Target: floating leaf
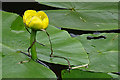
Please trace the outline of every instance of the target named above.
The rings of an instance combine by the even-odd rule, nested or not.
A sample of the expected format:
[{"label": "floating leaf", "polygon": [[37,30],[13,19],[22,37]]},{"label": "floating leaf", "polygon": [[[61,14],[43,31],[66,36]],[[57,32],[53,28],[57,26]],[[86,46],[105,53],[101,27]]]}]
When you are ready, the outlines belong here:
[{"label": "floating leaf", "polygon": [[81,80],[83,79],[81,78],[86,79],[90,79],[91,77],[91,80],[93,79],[94,80],[93,78],[97,78],[96,80],[98,80],[98,78],[109,78],[113,78],[111,76],[106,73],[102,73],[92,72],[82,71],[78,69],[74,69],[76,70],[72,70],[69,72],[65,70],[62,71],[62,76],[63,80],[65,79],[66,80],[66,78],[79,78]]},{"label": "floating leaf", "polygon": [[[89,64],[88,70],[98,72],[118,72],[118,34],[116,33],[111,33],[107,34],[103,33],[104,34],[88,34],[82,35],[77,37],[77,40],[78,38],[84,47],[89,56],[90,63]],[[96,36],[94,35],[100,36],[101,36],[101,35],[106,37],[106,39],[95,39],[87,40],[87,37],[90,36]]]},{"label": "floating leaf", "polygon": [[37,63],[33,61],[27,62],[29,63],[18,64],[19,62],[25,60],[29,60],[23,56],[23,55],[15,53],[11,53],[13,54],[9,53],[11,54],[4,57],[3,58],[3,71],[2,75],[3,73],[2,77],[5,78],[56,78],[55,74],[49,69],[45,67],[44,66]]},{"label": "floating leaf", "polygon": [[110,75],[114,78],[118,78],[119,75],[111,73],[107,73]]},{"label": "floating leaf", "polygon": [[[49,6],[62,8],[66,8],[67,9],[57,10],[47,10],[46,12],[48,15],[50,19],[50,24],[54,26],[65,28],[75,29],[80,30],[89,30],[94,31],[99,30],[97,31],[104,30],[109,30],[118,29],[118,3],[112,3],[110,2],[106,3],[100,2],[102,3],[98,2],[100,3],[93,2],[89,3],[77,2],[65,2],[67,3],[59,2],[50,2],[52,3],[44,2],[44,3],[42,2],[41,4],[49,5]],[[35,0],[39,2],[41,0]]]},{"label": "floating leaf", "polygon": [[[107,3],[103,2],[39,2],[42,0],[35,0],[41,4],[47,5],[50,6],[59,8],[70,9],[74,8],[76,10],[106,10],[110,9],[115,10],[116,8],[116,11],[118,6],[116,5],[119,3],[115,2],[105,2]],[[103,4],[102,5],[102,6],[99,5]]]},{"label": "floating leaf", "polygon": [[[23,20],[20,16],[16,15],[16,18],[13,22],[11,26],[11,29],[14,30],[19,31],[20,30],[24,30],[24,26],[23,22],[20,22]],[[17,23],[17,24],[16,25],[16,23]]]},{"label": "floating leaf", "polygon": [[[68,59],[70,61],[71,65],[78,65],[87,64],[88,62],[88,58],[86,53],[80,42],[74,38],[71,38],[69,34],[65,31],[62,31],[52,26],[49,26],[47,29],[47,31],[50,35],[53,47],[54,52],[53,55],[64,57]],[[52,60],[49,56],[51,51],[50,52],[50,47],[47,35],[43,32],[38,32],[37,40],[42,43],[46,45],[47,46],[39,46],[38,44],[38,50],[37,50],[39,58],[42,60],[44,60],[50,62],[59,64],[68,65],[68,64],[64,59],[58,58],[52,58]]]},{"label": "floating leaf", "polygon": [[2,64],[2,77],[5,78],[56,78],[56,75],[49,69],[40,64],[36,63],[32,61],[28,62],[30,63],[16,64],[19,63],[21,61],[29,60],[28,59],[28,57],[20,53],[16,53],[17,49],[27,49],[24,46],[24,44],[27,45],[25,40],[29,38],[25,37],[25,36],[29,36],[24,32],[17,33],[20,31],[16,32],[18,31],[10,31],[10,27],[12,23],[16,18],[17,17],[16,14],[4,12],[2,12],[2,19],[3,23],[2,32],[3,37],[2,38],[3,41],[0,44],[2,44],[2,54],[3,52],[2,61],[3,61]]},{"label": "floating leaf", "polygon": [[[88,57],[83,47],[82,48],[82,44],[79,42],[80,41],[76,39],[71,37],[70,36],[66,31],[63,31],[58,29],[53,26],[49,25],[47,29],[47,30],[50,35],[53,46],[54,54],[52,55],[64,57],[68,59],[70,61],[71,65],[77,65],[88,64]],[[8,18],[3,19],[3,20],[8,21],[5,23],[9,23],[7,24],[4,24],[3,27],[3,45],[6,45],[4,46],[3,46],[3,50],[5,51],[4,55],[9,55],[9,53],[11,53],[15,52],[19,50],[26,52],[27,52],[27,48],[30,46],[29,43],[29,36],[30,34],[26,31],[25,30],[21,31],[11,30],[10,32],[10,25],[15,19],[13,21],[9,17],[8,15]],[[48,38],[46,34],[44,33],[46,32],[38,31],[37,36],[37,41],[45,45],[46,46],[42,46],[37,43],[36,47],[37,47],[38,58],[44,61],[50,62],[51,63],[55,63],[64,65],[68,65],[68,64],[65,59],[59,58],[50,58],[50,46]],[[4,12],[3,14],[3,18],[4,18],[5,14],[6,16],[7,14],[12,16],[15,14],[7,13]],[[10,51],[6,50],[6,48],[12,50]],[[8,19],[10,19],[11,21],[10,23]],[[22,23],[22,19],[21,21],[18,22],[21,23]],[[18,23],[17,21],[16,24]],[[20,54],[22,55],[21,52]]]}]

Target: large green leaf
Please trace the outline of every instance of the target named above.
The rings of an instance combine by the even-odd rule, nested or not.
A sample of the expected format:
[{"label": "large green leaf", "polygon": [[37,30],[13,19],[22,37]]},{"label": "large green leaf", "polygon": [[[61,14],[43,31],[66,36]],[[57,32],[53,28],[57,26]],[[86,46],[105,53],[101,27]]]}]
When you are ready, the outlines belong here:
[{"label": "large green leaf", "polygon": [[[52,26],[49,26],[49,28],[47,28],[47,30],[50,35],[52,42],[54,53],[54,55],[61,56],[66,58],[69,59],[69,60],[72,66],[73,65],[78,65],[87,64],[88,62],[88,58],[86,53],[80,42],[74,38],[71,38],[67,32],[66,31],[62,31]],[[38,44],[38,50],[37,50],[39,58],[42,60],[48,61],[54,63],[67,65],[67,63],[64,59],[58,58],[54,58],[50,59],[49,54],[50,56],[50,47],[47,35],[43,32],[39,32],[37,38],[37,40],[46,45],[46,47],[40,46]]]},{"label": "large green leaf", "polygon": [[112,73],[107,73],[110,75],[114,78],[118,78],[119,75]]},{"label": "large green leaf", "polygon": [[[47,10],[46,12],[48,15],[50,19],[50,24],[58,27],[74,29],[81,30],[93,30],[91,31],[100,30],[109,30],[118,29],[118,3],[89,3],[76,2],[70,3],[68,2],[64,3],[60,2],[56,3],[58,2],[54,2],[48,3],[45,2],[41,4],[45,4],[47,5],[57,7],[66,8],[68,9],[58,10]],[[38,0],[37,0],[38,2],[40,1]],[[69,10],[72,9],[74,10]]]},{"label": "large green leaf", "polygon": [[[50,34],[51,40],[53,45],[54,55],[64,57],[68,59],[69,59],[69,60],[72,66],[73,65],[77,65],[88,64],[88,57],[83,47],[82,48],[82,44],[79,42],[80,41],[74,38],[71,38],[69,34],[65,31],[60,30],[56,28],[53,26],[49,25],[47,29],[48,33]],[[12,18],[11,20],[9,16],[4,20],[9,24],[4,24],[3,27],[3,45],[6,45],[3,48],[5,47],[5,50],[6,54],[4,55],[9,55],[7,54],[11,52],[7,50],[6,49],[6,48],[11,50],[15,52],[18,50],[25,51],[27,51],[27,49],[29,46],[29,38],[30,34],[26,31],[22,30],[23,31],[14,31],[17,29],[13,27],[12,29],[16,29],[10,31],[10,25],[11,23],[8,23],[10,19],[12,23],[12,20],[13,18],[11,17]],[[46,32],[38,31],[37,36],[37,41],[45,45],[46,46],[42,46],[38,44],[37,43],[37,48],[38,58],[44,61],[50,62],[51,63],[55,63],[59,64],[68,65],[68,64],[64,59],[60,58],[52,58],[52,59],[49,57],[50,53],[50,46],[48,38],[46,34],[44,33]],[[5,15],[16,16],[15,14],[12,14],[4,12],[3,15],[3,19]],[[19,23],[22,23],[22,20],[20,20]],[[16,20],[16,24],[18,23]],[[14,21],[16,19],[13,20]],[[11,53],[13,53],[12,51]]]},{"label": "large green leaf", "polygon": [[[54,7],[62,8],[66,9],[70,9],[75,8],[77,10],[106,10],[110,9],[114,10],[118,8],[115,7],[117,7],[116,3],[117,5],[117,2],[40,2],[40,0],[35,0],[41,3],[39,4],[42,4]],[[102,5],[102,6],[99,5],[103,4]]]},{"label": "large green leaf", "polygon": [[3,67],[2,65],[3,69],[2,67],[3,71],[2,76],[4,78],[56,78],[55,74],[49,69],[45,67],[44,66],[37,63],[33,61],[28,62],[30,63],[17,64],[18,62],[24,60],[29,60],[23,56],[24,55],[13,53],[12,54],[10,53],[8,54],[11,54],[4,57],[3,58]]},{"label": "large green leaf", "polygon": [[[68,9],[72,9],[73,8],[77,10],[106,10],[110,9],[111,10],[112,9],[113,10],[117,9],[117,2],[39,2],[42,0],[34,0],[41,3],[40,4],[48,5],[49,6],[61,8]],[[103,4],[102,5],[102,6],[99,5]]]},{"label": "large green leaf", "polygon": [[[76,70],[72,70],[69,72],[65,70],[62,71],[62,76],[63,80],[66,78],[82,78],[79,80],[82,80],[83,77],[83,79],[86,78],[84,79],[92,78],[113,78],[111,76],[106,73],[102,73],[92,72],[82,71],[78,69],[74,69]],[[95,79],[97,80],[99,79]],[[92,80],[93,79],[91,79],[91,80]],[[100,79],[100,80],[101,80],[102,79]]]},{"label": "large green leaf", "polygon": [[[24,25],[22,21],[21,23],[22,19],[21,17],[17,15],[18,16],[13,22],[11,26],[12,31],[13,30],[18,30],[16,31],[23,30],[24,29]],[[19,23],[18,24],[18,22],[19,22]],[[17,24],[16,25],[16,23],[17,23]]]},{"label": "large green leaf", "polygon": [[[77,40],[78,38],[84,47],[86,51],[89,55],[89,59],[90,61],[89,65],[88,70],[99,72],[118,72],[118,34],[116,33],[111,33],[107,34],[103,33],[105,34],[88,34],[82,35],[77,37]],[[96,39],[87,40],[88,35],[89,36],[93,36],[91,37],[95,36],[95,37],[100,36],[104,36],[107,38],[105,39],[98,39],[94,40]]]},{"label": "large green leaf", "polygon": [[[2,37],[3,35],[2,40],[3,40],[1,44],[2,44],[2,51],[3,55],[2,62],[3,60],[2,69],[2,77],[5,78],[56,78],[55,74],[49,69],[40,64],[36,63],[32,61],[28,62],[30,63],[16,64],[19,63],[21,61],[28,60],[28,57],[20,53],[16,53],[16,50],[20,48],[21,48],[25,49],[25,47],[23,48],[24,44],[26,43],[24,38],[25,38],[26,34],[21,34],[24,36],[23,38],[20,33],[19,32],[20,35],[18,35],[18,33],[13,31],[10,31],[10,27],[12,23],[18,16],[18,15],[12,13],[2,12]],[[21,40],[24,42],[23,44],[21,41]],[[22,43],[23,45],[21,45]]]}]

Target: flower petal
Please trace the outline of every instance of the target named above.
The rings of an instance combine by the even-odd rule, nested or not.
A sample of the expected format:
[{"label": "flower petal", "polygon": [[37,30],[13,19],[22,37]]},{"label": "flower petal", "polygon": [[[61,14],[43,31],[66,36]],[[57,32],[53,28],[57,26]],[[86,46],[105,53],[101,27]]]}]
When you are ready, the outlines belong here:
[{"label": "flower petal", "polygon": [[26,23],[27,18],[31,16],[34,16],[38,13],[34,10],[26,10],[23,17],[23,22]]},{"label": "flower petal", "polygon": [[47,28],[48,24],[49,24],[49,20],[48,17],[46,18],[44,18],[43,21],[44,26],[43,29]]},{"label": "flower petal", "polygon": [[29,22],[28,26],[33,29],[39,30],[43,29],[44,24],[43,23],[42,19],[38,18],[40,17],[35,16],[33,17],[32,17],[30,22]]},{"label": "flower petal", "polygon": [[25,11],[23,18],[23,22],[27,25],[26,26],[32,29],[39,30],[44,29],[48,27],[49,21],[48,17],[46,13],[42,11],[37,12],[34,10],[29,10]]},{"label": "flower petal", "polygon": [[36,17],[37,16],[43,20],[43,19],[48,17],[45,12],[41,11],[37,12],[37,13]]}]

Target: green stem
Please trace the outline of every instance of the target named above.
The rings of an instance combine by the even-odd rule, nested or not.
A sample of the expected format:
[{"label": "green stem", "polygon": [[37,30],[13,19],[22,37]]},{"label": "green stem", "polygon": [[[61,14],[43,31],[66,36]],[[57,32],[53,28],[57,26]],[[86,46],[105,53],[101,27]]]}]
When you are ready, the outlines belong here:
[{"label": "green stem", "polygon": [[30,45],[32,45],[31,50],[31,55],[33,60],[36,60],[37,58],[36,45],[35,43],[33,44],[34,41],[36,41],[36,35],[37,31],[32,29],[31,32],[30,41]]}]

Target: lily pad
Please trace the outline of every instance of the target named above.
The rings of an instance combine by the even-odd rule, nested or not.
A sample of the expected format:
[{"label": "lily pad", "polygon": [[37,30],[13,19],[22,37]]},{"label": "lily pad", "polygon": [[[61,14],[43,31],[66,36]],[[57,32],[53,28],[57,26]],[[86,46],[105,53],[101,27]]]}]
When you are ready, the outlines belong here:
[{"label": "lily pad", "polygon": [[[42,4],[54,7],[66,9],[70,9],[74,8],[76,10],[106,10],[110,9],[114,10],[117,9],[118,6],[116,5],[119,3],[115,2],[68,2],[70,1],[66,2],[41,2],[41,0],[34,0],[40,3],[41,4]],[[103,4],[102,5],[102,6],[99,5]]]},{"label": "lily pad", "polygon": [[4,57],[3,58],[3,65],[2,65],[3,67],[2,78],[56,78],[55,73],[54,73],[49,69],[45,67],[44,66],[37,63],[33,61],[27,62],[29,63],[18,64],[19,62],[25,60],[23,61],[28,60],[26,56],[25,58],[24,55],[19,54],[15,53],[11,53],[13,54],[9,53],[11,54]]},{"label": "lily pad", "polygon": [[[21,49],[19,48],[25,49],[25,47],[23,47],[26,39],[25,37],[21,37],[27,34],[24,33],[23,35],[22,32],[18,33],[17,33],[14,31],[10,31],[10,27],[12,23],[17,17],[18,15],[12,13],[2,12],[2,22],[3,20],[2,25],[2,43],[0,43],[2,46],[2,78],[56,78],[56,75],[49,69],[40,64],[37,63],[33,61],[27,62],[29,63],[17,64],[21,61],[29,60],[28,59],[28,57],[20,53],[16,53],[17,49]],[[21,45],[23,40],[23,43],[24,41],[23,45]],[[21,34],[19,35],[16,34]],[[26,43],[25,45],[27,45]]]},{"label": "lily pad", "polygon": [[[53,26],[49,25],[47,29],[46,29],[47,31],[50,35],[53,47],[54,53],[53,55],[58,56],[64,57],[68,59],[70,61],[71,65],[77,65],[88,64],[88,57],[86,52],[82,46],[83,45],[79,42],[80,41],[76,39],[71,37],[70,36],[66,31],[63,31],[58,29]],[[9,17],[7,18],[5,18],[5,22],[6,20],[8,24],[4,24],[3,27],[3,46],[4,44],[3,48],[3,50],[5,46],[5,51],[4,55],[9,55],[10,51],[7,51],[6,48],[11,50],[14,51],[10,53],[12,53],[15,52],[19,50],[26,52],[27,52],[27,48],[31,45],[29,45],[29,40],[30,34],[26,31],[21,29],[20,31],[12,30],[10,32],[10,25],[14,22],[15,18],[12,22],[12,19],[9,18],[10,17],[8,16]],[[37,47],[38,58],[41,60],[52,63],[60,64],[64,65],[68,65],[68,64],[65,59],[59,58],[51,58],[49,57],[50,53],[50,46],[49,42],[48,37],[45,32],[39,31],[38,30],[37,37],[37,41],[45,45],[46,46],[42,46],[37,43],[36,47]],[[13,14],[4,12],[3,15],[3,19],[5,14],[6,16],[7,14],[9,15],[16,16],[16,14]],[[19,23],[22,23],[22,20],[20,20]],[[11,22],[10,24],[9,21],[9,20],[11,20]],[[18,23],[16,20],[16,24]]]},{"label": "lily pad", "polygon": [[[80,30],[89,30],[94,31],[109,30],[118,29],[118,3],[110,3],[112,2],[105,3],[101,2],[100,4],[100,2],[98,3],[94,2],[90,3],[74,2],[70,3],[72,2],[45,2],[43,3],[44,2],[40,3],[43,4],[54,7],[64,8],[66,9],[58,10],[47,10],[46,12],[48,15],[50,19],[50,23],[51,25],[63,28],[75,29]],[[38,1],[39,3],[39,0],[35,0]]]},{"label": "lily pad", "polygon": [[107,73],[112,76],[112,77],[117,79],[119,75],[112,73]]},{"label": "lily pad", "polygon": [[[62,78],[63,78],[63,80],[65,79],[66,80],[66,78],[68,79],[68,78],[79,78],[81,80],[83,79],[85,80],[85,79],[90,79],[91,78],[91,80],[94,80],[95,77],[95,80],[99,80],[99,78],[112,78],[110,75],[107,74],[107,73],[87,72],[87,71],[82,71],[78,69],[72,70],[70,72],[68,72],[65,70],[62,71]],[[97,78],[97,79],[96,79]],[[101,79],[100,80],[101,80]]]},{"label": "lily pad", "polygon": [[[56,28],[53,26],[49,26],[47,29],[47,31],[50,35],[53,47],[54,52],[53,55],[58,56],[64,57],[68,59],[69,60],[71,65],[78,65],[87,64],[88,62],[88,57],[82,45],[79,41],[74,38],[71,38],[69,34],[65,31],[60,30]],[[37,49],[38,55],[38,57],[42,60],[48,61],[54,63],[66,65],[68,65],[68,64],[64,59],[58,58],[52,58],[52,60],[49,56],[51,51],[50,50],[50,46],[47,35],[46,36],[45,32],[38,32],[37,40],[41,43],[45,44],[47,46],[39,46],[38,44],[38,51]]]},{"label": "lily pad", "polygon": [[[98,72],[118,72],[118,34],[116,33],[111,33],[107,34],[103,33],[104,34],[88,34],[82,35],[77,37],[78,41],[79,39],[80,41],[84,47],[89,56],[90,64],[89,62],[88,70]],[[96,36],[94,35],[100,36],[104,36],[107,38],[105,39],[95,39],[87,40],[87,37],[90,36]]]}]

